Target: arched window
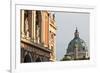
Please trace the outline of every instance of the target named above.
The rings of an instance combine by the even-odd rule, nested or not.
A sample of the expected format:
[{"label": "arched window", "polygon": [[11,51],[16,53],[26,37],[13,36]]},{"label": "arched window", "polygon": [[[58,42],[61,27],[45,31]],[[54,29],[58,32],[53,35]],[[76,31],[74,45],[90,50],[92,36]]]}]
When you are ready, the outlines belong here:
[{"label": "arched window", "polygon": [[38,57],[36,60],[36,62],[41,62],[41,59]]},{"label": "arched window", "polygon": [[24,63],[31,62],[32,62],[32,58],[30,54],[27,54],[24,58]]}]

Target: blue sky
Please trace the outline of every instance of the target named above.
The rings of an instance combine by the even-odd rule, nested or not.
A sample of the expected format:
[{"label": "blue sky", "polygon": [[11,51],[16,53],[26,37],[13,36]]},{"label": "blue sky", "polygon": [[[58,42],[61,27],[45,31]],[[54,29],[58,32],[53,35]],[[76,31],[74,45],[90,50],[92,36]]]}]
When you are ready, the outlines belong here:
[{"label": "blue sky", "polygon": [[66,52],[67,46],[68,48],[68,43],[74,38],[74,34],[76,27],[77,26],[79,33],[80,38],[84,40],[86,42],[88,49],[89,47],[89,14],[87,13],[77,13],[63,12],[55,12],[55,17],[57,28],[56,44],[56,52],[57,60],[59,60],[63,58]]}]

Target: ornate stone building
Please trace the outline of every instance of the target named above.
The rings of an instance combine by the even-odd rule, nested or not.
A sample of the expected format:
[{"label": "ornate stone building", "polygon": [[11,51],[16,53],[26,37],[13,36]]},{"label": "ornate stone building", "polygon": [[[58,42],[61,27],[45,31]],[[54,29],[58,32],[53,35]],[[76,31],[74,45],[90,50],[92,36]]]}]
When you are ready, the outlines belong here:
[{"label": "ornate stone building", "polygon": [[56,30],[55,32],[56,28],[55,17],[54,13],[51,13],[49,19],[49,48],[51,49],[52,53],[50,53],[51,58],[50,59],[51,61],[55,61],[56,59]]},{"label": "ornate stone building", "polygon": [[56,59],[55,53],[56,47],[55,48],[56,44],[55,46],[56,40],[55,42],[56,36],[56,28],[55,17],[54,13],[53,13],[46,11],[30,10],[23,10],[23,8],[20,12],[20,21],[21,19],[20,24],[21,24],[20,26],[21,32],[20,30],[21,34],[20,32],[21,37],[20,35],[21,39],[20,41],[21,43],[21,63],[30,62],[42,62],[55,61]]},{"label": "ornate stone building", "polygon": [[67,51],[63,59],[62,58],[63,62],[65,60],[85,60],[89,59],[88,49],[86,44],[84,40],[83,40],[79,37],[79,33],[77,29],[77,27],[74,34],[74,39],[72,40],[71,41],[68,45]]}]

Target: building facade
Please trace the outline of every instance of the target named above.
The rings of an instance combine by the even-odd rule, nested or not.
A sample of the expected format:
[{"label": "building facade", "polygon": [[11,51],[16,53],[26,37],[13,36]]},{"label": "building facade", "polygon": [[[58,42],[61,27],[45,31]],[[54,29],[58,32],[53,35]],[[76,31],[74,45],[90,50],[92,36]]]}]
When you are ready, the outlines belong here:
[{"label": "building facade", "polygon": [[20,25],[21,23],[20,27],[21,31],[20,30],[21,37],[20,35],[21,39],[20,41],[21,43],[21,63],[32,62],[42,62],[55,61],[56,59],[55,53],[56,49],[55,45],[56,41],[55,42],[56,36],[56,28],[55,17],[54,13],[49,12],[47,11],[31,10],[23,10],[23,8],[20,12]]},{"label": "building facade", "polygon": [[55,17],[54,13],[51,13],[49,19],[49,48],[51,49],[52,53],[50,54],[51,58],[50,59],[51,61],[55,61],[56,59],[56,31],[55,31],[57,27],[56,28]]},{"label": "building facade", "polygon": [[69,42],[68,47],[65,55],[64,56],[63,60],[62,58],[63,62],[65,60],[88,60],[89,59],[89,55],[87,46],[84,40],[83,40],[79,37],[79,33],[77,29],[77,27],[74,34],[74,39],[70,41],[70,44]]}]

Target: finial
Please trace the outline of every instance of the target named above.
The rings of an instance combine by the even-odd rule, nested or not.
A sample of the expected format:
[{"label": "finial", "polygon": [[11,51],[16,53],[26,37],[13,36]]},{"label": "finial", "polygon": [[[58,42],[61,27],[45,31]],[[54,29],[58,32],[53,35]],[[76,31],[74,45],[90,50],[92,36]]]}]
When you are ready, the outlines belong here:
[{"label": "finial", "polygon": [[76,32],[78,32],[77,25],[76,27]]},{"label": "finial", "polygon": [[76,29],[74,35],[76,36],[74,37],[79,37],[79,33],[76,25]]},{"label": "finial", "polygon": [[75,23],[75,29],[76,27],[75,32],[77,29],[77,25]]},{"label": "finial", "polygon": [[76,29],[77,31],[77,27],[76,25]]}]

